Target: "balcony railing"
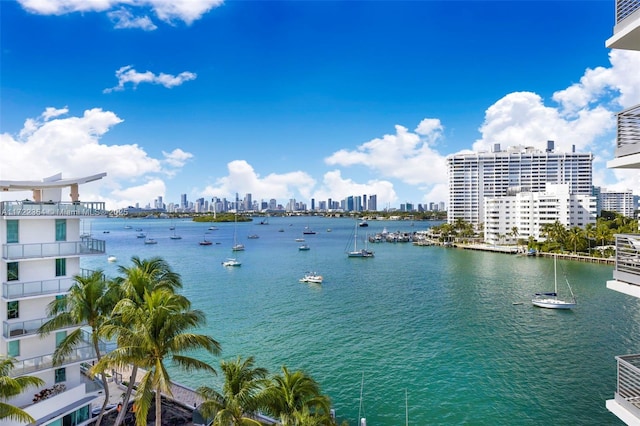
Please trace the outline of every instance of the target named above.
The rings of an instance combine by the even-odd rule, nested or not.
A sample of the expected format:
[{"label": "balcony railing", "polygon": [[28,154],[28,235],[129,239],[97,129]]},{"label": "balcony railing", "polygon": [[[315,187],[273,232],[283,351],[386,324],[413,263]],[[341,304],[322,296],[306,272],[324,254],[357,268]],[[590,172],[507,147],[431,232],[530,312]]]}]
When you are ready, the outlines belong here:
[{"label": "balcony railing", "polygon": [[[70,354],[64,357],[61,363],[53,365],[53,353],[31,358],[14,360],[14,368],[10,371],[10,376],[14,377],[32,373],[38,371],[56,367],[57,368],[76,363],[91,360],[96,358],[96,353],[90,341],[91,333],[82,329],[82,339],[83,345],[74,349]],[[106,343],[100,340],[99,345],[100,353],[107,353],[115,348],[113,343]]]},{"label": "balcony railing", "polygon": [[617,114],[617,134],[616,157],[620,157],[628,155],[640,153],[640,104],[622,111]]},{"label": "balcony railing", "polygon": [[616,24],[618,24],[632,14],[637,10],[640,9],[640,0],[616,0]]},{"label": "balcony railing", "polygon": [[80,241],[24,244],[4,244],[2,253],[3,259],[10,260],[31,259],[36,258],[59,257],[85,255],[105,254],[106,250],[106,245],[104,240],[100,240],[89,238],[85,238]]},{"label": "balcony railing", "polygon": [[613,273],[613,279],[640,286],[640,235],[630,234],[616,234],[616,261]]},{"label": "balcony railing", "polygon": [[616,356],[617,366],[617,388],[615,394],[615,400],[632,414],[640,419],[640,354]]},{"label": "balcony railing", "polygon": [[[73,278],[67,277],[56,278],[58,279],[27,282],[17,281],[2,282],[2,297],[7,300],[19,299],[19,298],[36,296],[53,294],[66,293],[73,284]],[[78,275],[82,277],[87,277],[95,271],[81,268]],[[103,274],[103,279],[107,278]]]},{"label": "balcony railing", "polygon": [[39,328],[45,323],[52,318],[41,318],[27,321],[13,322],[3,321],[3,337],[6,338],[22,337],[24,336],[36,334]]},{"label": "balcony railing", "polygon": [[0,214],[4,216],[106,216],[105,202],[43,202],[21,201],[5,201],[0,203]]}]

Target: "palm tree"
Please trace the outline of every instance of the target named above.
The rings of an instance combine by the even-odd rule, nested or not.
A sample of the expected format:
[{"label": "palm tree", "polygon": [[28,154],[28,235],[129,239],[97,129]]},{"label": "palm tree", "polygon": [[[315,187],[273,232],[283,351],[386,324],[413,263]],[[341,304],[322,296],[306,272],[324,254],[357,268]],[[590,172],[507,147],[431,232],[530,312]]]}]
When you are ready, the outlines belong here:
[{"label": "palm tree", "polygon": [[203,386],[196,390],[205,399],[200,408],[204,418],[213,418],[213,426],[236,426],[251,425],[260,426],[261,423],[249,417],[257,411],[260,406],[259,392],[268,373],[266,369],[254,367],[254,358],[250,357],[244,360],[239,355],[234,361],[221,361],[220,367],[225,379],[222,394],[209,387]]},{"label": "palm tree", "polygon": [[264,391],[263,396],[266,406],[267,411],[274,416],[279,417],[283,426],[292,426],[297,424],[295,419],[302,414],[305,407],[315,416],[329,419],[330,401],[328,397],[320,393],[320,388],[317,382],[302,371],[297,371],[290,373],[286,366],[282,366],[282,375],[277,375],[273,376],[270,383]]},{"label": "palm tree", "polygon": [[[103,327],[108,319],[116,301],[110,298],[106,291],[107,285],[102,270],[97,270],[85,277],[77,275],[74,278],[74,283],[64,297],[58,298],[49,304],[47,310],[48,316],[53,317],[39,328],[38,333],[43,336],[64,328],[76,326],[75,330],[65,336],[56,349],[53,356],[53,362],[56,366],[79,345],[84,342],[84,331],[78,326],[85,325],[91,327],[91,343],[98,361],[101,360],[100,339],[103,335]],[[101,423],[104,412],[109,401],[109,387],[104,369],[97,371],[102,380],[105,399],[99,416],[96,422],[97,426]]]},{"label": "palm tree", "polygon": [[118,348],[106,355],[96,364],[96,368],[133,364],[147,371],[138,385],[136,396],[136,425],[146,425],[148,412],[155,394],[155,426],[161,426],[161,393],[172,395],[171,380],[165,364],[168,361],[188,371],[197,370],[216,371],[206,363],[188,356],[184,352],[203,349],[216,356],[220,353],[220,344],[210,336],[186,332],[187,330],[204,325],[205,319],[203,312],[191,309],[191,304],[188,299],[167,289],[157,289],[150,292],[145,292],[142,305],[124,298],[114,308],[113,313],[120,317],[120,322],[107,326],[108,333],[118,336]]},{"label": "palm tree", "polygon": [[[121,275],[112,281],[109,291],[117,300],[128,299],[135,305],[140,306],[144,303],[144,295],[156,289],[164,289],[171,292],[182,287],[181,276],[174,272],[166,261],[159,257],[153,257],[149,259],[142,259],[133,255],[131,268],[120,264],[118,270]],[[123,400],[123,406],[127,407],[137,378],[138,366],[134,363],[131,370],[131,376]],[[116,419],[115,426],[119,426],[124,419],[127,410],[121,410]],[[117,316],[112,316],[112,326],[122,319]],[[113,334],[117,331],[118,327],[111,327]],[[108,337],[118,337],[115,333]],[[123,367],[130,366],[124,362]],[[126,327],[126,323],[119,324]]]},{"label": "palm tree", "polygon": [[17,421],[25,423],[32,423],[36,421],[33,417],[23,410],[7,403],[2,401],[20,394],[28,388],[33,387],[42,386],[46,383],[40,378],[31,376],[21,376],[13,378],[8,375],[13,368],[14,364],[13,358],[0,356],[0,420],[4,419]]},{"label": "palm tree", "polygon": [[588,223],[585,227],[585,236],[587,240],[588,243],[589,255],[591,255],[591,240],[596,237],[595,236],[595,224],[593,223]]},{"label": "palm tree", "polygon": [[567,236],[567,241],[571,244],[573,244],[574,250],[574,254],[577,253],[577,246],[578,242],[582,241],[583,235],[583,231],[580,227],[576,226],[574,226],[568,231]]},{"label": "palm tree", "polygon": [[604,223],[600,223],[596,225],[596,227],[595,234],[597,239],[601,241],[601,245],[604,246],[606,241],[608,241],[612,238],[612,234],[610,228]]}]

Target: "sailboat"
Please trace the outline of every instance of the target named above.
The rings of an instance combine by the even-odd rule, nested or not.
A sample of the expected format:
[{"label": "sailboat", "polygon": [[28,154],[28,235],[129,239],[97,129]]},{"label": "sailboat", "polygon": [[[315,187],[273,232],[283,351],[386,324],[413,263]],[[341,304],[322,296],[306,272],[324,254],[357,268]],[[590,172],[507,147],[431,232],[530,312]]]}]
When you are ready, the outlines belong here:
[{"label": "sailboat", "polygon": [[206,246],[212,245],[212,243],[211,241],[206,239],[206,234],[205,234],[202,241],[199,242],[199,245]]},{"label": "sailboat", "polygon": [[536,293],[535,297],[531,300],[533,305],[539,307],[553,309],[571,309],[576,307],[577,303],[568,280],[564,277],[571,295],[571,300],[569,301],[563,300],[558,298],[557,269],[557,254],[554,257],[554,292],[542,293]]},{"label": "sailboat", "polygon": [[244,251],[246,247],[242,244],[237,242],[237,212],[235,216],[234,233],[234,244],[232,247],[232,251]]},{"label": "sailboat", "polygon": [[237,267],[241,266],[241,262],[239,261],[235,258],[227,258],[226,260],[222,262],[222,265],[228,267]]},{"label": "sailboat", "polygon": [[374,252],[367,249],[366,244],[366,239],[365,242],[365,248],[361,249],[357,249],[357,234],[358,224],[357,221],[355,227],[353,243],[354,243],[353,250],[347,252],[347,256],[350,257],[367,258],[374,257]]},{"label": "sailboat", "polygon": [[176,234],[175,230],[175,226],[173,232],[173,233],[170,237],[170,239],[177,240],[177,239],[181,239],[182,237],[180,235]]}]

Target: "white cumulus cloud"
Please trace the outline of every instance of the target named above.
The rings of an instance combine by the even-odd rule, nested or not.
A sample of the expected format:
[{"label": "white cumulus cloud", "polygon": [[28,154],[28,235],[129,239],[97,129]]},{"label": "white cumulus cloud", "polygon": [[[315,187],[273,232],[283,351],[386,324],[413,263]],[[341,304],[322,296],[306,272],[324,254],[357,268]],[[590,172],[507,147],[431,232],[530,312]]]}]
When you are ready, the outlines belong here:
[{"label": "white cumulus cloud", "polygon": [[178,149],[168,153],[163,153],[164,159],[151,158],[142,148],[135,144],[108,145],[100,143],[101,138],[113,127],[123,122],[115,113],[97,108],[87,110],[80,116],[62,116],[68,113],[67,109],[47,108],[38,118],[26,120],[23,128],[17,136],[6,133],[0,134],[0,152],[12,161],[4,161],[0,170],[0,180],[36,180],[62,172],[64,177],[76,177],[87,176],[102,172],[108,173],[106,178],[86,186],[81,195],[82,200],[100,199],[114,202],[109,208],[124,207],[131,201],[120,196],[128,193],[126,188],[148,187],[152,181],[154,186],[163,192],[140,192],[141,197],[136,201],[148,199],[150,193],[156,195],[164,195],[164,186],[163,177],[170,177],[191,158],[191,154]]},{"label": "white cumulus cloud", "polygon": [[152,30],[157,27],[145,13],[150,10],[161,21],[172,24],[176,21],[181,21],[188,25],[199,19],[210,10],[223,4],[223,0],[89,0],[18,0],[22,7],[30,13],[45,15],[61,15],[78,12],[83,13],[94,12],[99,13],[106,12],[117,28],[140,28],[146,30]]},{"label": "white cumulus cloud", "polygon": [[130,83],[135,89],[140,83],[158,84],[168,88],[172,88],[180,85],[187,81],[193,80],[198,76],[194,73],[185,71],[177,75],[173,75],[162,73],[156,75],[150,71],[142,72],[143,73],[137,71],[130,65],[122,67],[116,71],[116,76],[118,79],[118,85],[111,88],[104,89],[103,93],[110,93],[114,91],[120,91],[124,90],[126,84]]}]

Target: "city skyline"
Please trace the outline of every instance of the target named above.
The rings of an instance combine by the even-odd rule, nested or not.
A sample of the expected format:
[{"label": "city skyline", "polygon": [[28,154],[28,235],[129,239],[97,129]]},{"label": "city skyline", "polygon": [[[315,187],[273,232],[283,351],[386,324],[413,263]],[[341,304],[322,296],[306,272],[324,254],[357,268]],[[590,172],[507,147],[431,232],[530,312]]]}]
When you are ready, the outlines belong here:
[{"label": "city skyline", "polygon": [[[615,113],[640,101],[640,53],[607,49],[604,45],[612,30],[615,2],[443,2],[228,2],[195,0],[168,8],[166,3],[144,0],[135,3],[109,0],[97,3],[76,0],[41,2],[24,0],[0,3],[2,58],[0,144],[5,160],[0,168],[0,180],[40,179],[60,172],[67,178],[104,170],[106,179],[85,186],[82,200],[104,199],[110,209],[151,202],[159,195],[174,202],[185,191],[191,199],[230,196],[236,193],[266,194],[279,200],[341,199],[351,194],[378,194],[378,207],[447,201],[446,157],[463,152],[491,150],[492,145],[544,147],[547,140],[555,140],[558,152],[594,153],[594,185],[621,191],[638,188],[639,176],[634,170],[608,170],[605,163],[615,157]],[[570,49],[561,43],[572,39]]]}]

